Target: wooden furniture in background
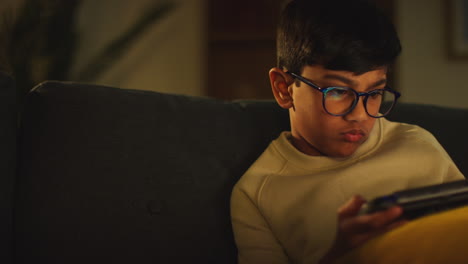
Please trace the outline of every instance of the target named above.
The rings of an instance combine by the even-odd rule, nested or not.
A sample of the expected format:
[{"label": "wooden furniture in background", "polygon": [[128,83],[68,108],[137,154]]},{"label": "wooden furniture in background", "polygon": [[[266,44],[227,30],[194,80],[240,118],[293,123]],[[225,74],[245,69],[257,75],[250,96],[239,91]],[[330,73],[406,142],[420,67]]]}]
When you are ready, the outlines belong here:
[{"label": "wooden furniture in background", "polygon": [[283,0],[257,0],[253,1],[225,0],[208,0],[208,25],[207,35],[208,39],[207,56],[207,67],[205,79],[207,86],[207,95],[223,99],[256,98],[271,98],[271,92],[268,77],[268,70],[276,65],[276,46],[275,42],[276,26]]}]

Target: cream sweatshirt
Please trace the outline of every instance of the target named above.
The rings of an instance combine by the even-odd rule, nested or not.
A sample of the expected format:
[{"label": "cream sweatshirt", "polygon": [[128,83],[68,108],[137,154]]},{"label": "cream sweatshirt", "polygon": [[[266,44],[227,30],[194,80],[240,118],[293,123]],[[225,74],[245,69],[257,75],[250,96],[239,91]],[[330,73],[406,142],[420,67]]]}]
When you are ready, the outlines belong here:
[{"label": "cream sweatshirt", "polygon": [[404,189],[463,179],[464,177],[443,148],[429,132],[415,125],[392,122],[382,118],[377,120],[368,140],[351,156],[346,158],[332,158],[324,156],[309,156],[297,150],[290,142],[291,133],[285,131],[272,143],[240,179],[233,189],[231,200],[231,215],[234,234],[238,250],[239,263],[267,264],[284,263],[316,263],[332,244],[335,234],[337,209],[354,194],[359,194],[369,200],[375,197]]}]

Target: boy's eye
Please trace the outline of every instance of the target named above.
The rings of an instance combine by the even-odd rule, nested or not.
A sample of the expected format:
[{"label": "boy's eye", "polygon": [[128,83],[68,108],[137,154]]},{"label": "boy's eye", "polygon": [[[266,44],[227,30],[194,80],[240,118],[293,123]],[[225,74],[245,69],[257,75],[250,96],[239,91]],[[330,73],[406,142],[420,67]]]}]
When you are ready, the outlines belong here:
[{"label": "boy's eye", "polygon": [[375,91],[370,91],[369,93],[369,97],[374,98],[381,98],[383,96],[384,92],[384,90],[373,90]]},{"label": "boy's eye", "polygon": [[340,100],[350,96],[354,96],[351,90],[344,88],[333,88],[328,91],[326,95],[328,99],[329,98],[335,100]]}]

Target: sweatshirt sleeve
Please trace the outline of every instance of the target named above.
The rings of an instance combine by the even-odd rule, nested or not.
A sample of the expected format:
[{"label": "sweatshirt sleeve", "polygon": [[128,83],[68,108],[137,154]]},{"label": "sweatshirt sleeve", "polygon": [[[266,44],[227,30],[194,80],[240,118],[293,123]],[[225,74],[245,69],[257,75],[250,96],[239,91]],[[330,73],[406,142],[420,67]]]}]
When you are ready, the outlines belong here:
[{"label": "sweatshirt sleeve", "polygon": [[461,180],[465,179],[465,177],[460,171],[457,166],[456,166],[452,160],[448,161],[450,162],[448,167],[447,172],[443,180],[443,182],[449,182],[454,181]]},{"label": "sweatshirt sleeve", "polygon": [[430,151],[427,153],[438,153],[438,160],[440,161],[440,165],[446,168],[446,172],[442,176],[442,182],[449,182],[453,181],[462,180],[466,178],[460,171],[446,150],[440,143],[435,136],[428,131],[418,126],[419,134],[418,140],[421,140],[427,143],[433,147],[434,151]]},{"label": "sweatshirt sleeve", "polygon": [[233,190],[231,198],[231,215],[234,234],[235,239],[238,250],[238,264],[286,264],[290,263],[287,256],[278,241],[275,237],[268,223],[260,211],[253,199],[243,190],[236,186]]}]

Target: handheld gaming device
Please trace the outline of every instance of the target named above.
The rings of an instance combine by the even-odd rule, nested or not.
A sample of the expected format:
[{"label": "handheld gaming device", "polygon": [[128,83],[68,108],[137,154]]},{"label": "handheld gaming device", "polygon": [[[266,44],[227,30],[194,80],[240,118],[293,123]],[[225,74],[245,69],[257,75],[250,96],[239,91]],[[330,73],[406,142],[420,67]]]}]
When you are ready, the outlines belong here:
[{"label": "handheld gaming device", "polygon": [[395,192],[389,195],[378,197],[365,204],[361,210],[360,214],[367,214],[387,209],[393,206],[400,206],[403,210],[403,218],[410,219],[414,219],[426,215],[459,207],[466,205],[468,205],[468,180],[460,180],[457,181],[405,190]]}]

